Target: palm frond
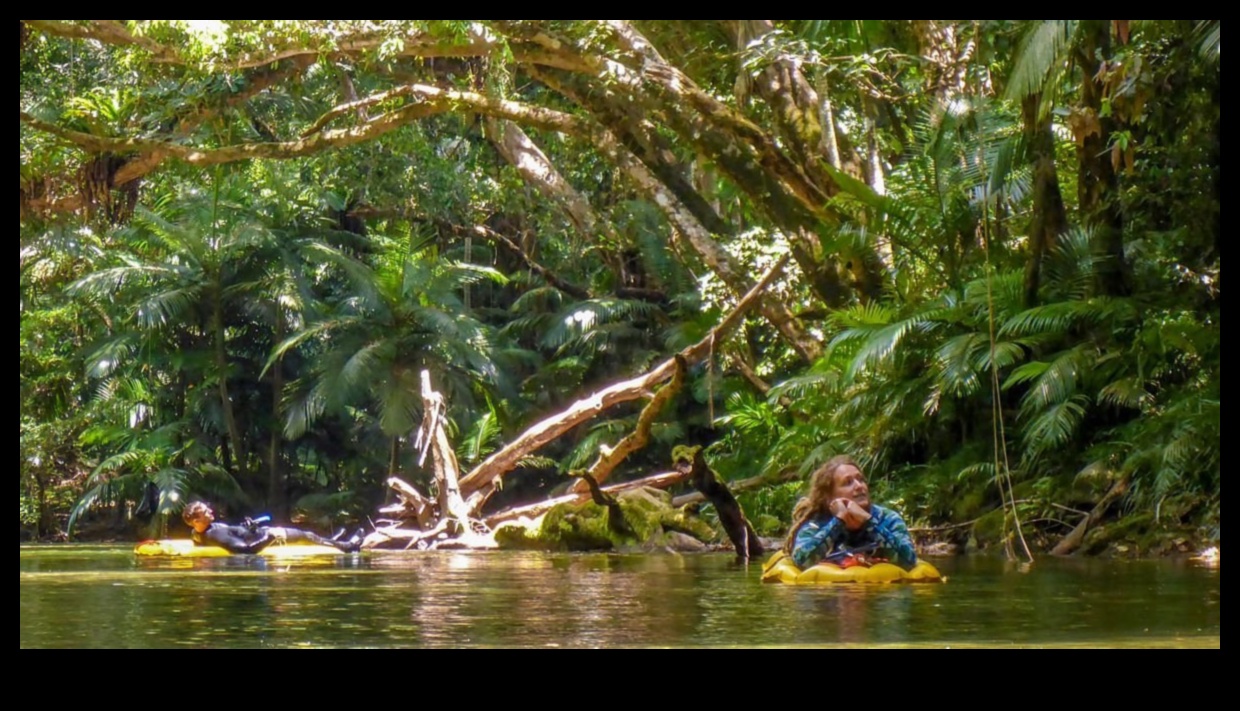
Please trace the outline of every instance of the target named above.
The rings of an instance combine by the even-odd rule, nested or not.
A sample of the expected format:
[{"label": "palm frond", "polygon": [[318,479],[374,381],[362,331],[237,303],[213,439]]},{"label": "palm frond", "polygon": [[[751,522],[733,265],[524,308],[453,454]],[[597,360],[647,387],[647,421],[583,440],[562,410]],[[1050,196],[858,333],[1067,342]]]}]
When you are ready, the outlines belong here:
[{"label": "palm frond", "polygon": [[135,308],[135,316],[139,326],[145,330],[154,330],[182,323],[185,319],[185,315],[201,298],[201,288],[197,284],[185,287],[157,293],[139,302]]},{"label": "palm frond", "polygon": [[989,318],[989,313],[992,303],[997,319],[1003,320],[1014,314],[1019,313],[1024,307],[1024,271],[1011,270],[1001,272],[990,278],[981,278],[965,284],[962,308],[971,310],[978,323],[986,323]]},{"label": "palm frond", "polygon": [[1054,90],[1054,80],[1061,67],[1066,64],[1077,21],[1071,20],[1043,20],[1034,22],[1019,45],[1013,71],[1008,83],[1006,95],[1008,99],[1018,102],[1025,97],[1040,93],[1047,94]]},{"label": "palm frond", "polygon": [[590,464],[598,457],[601,446],[608,443],[615,443],[631,428],[631,424],[624,420],[612,420],[595,425],[564,460],[560,462],[561,473],[582,469]]},{"label": "palm frond", "polygon": [[400,383],[394,383],[380,394],[380,408],[379,425],[386,436],[397,436],[410,433],[418,421],[421,408],[421,396],[409,386],[402,387]]},{"label": "palm frond", "polygon": [[978,364],[979,358],[989,360],[989,338],[982,333],[967,333],[949,339],[940,346],[936,354],[935,363],[937,384],[946,393],[959,397],[970,395],[980,390],[982,381],[979,375],[981,369]]},{"label": "palm frond", "polygon": [[1200,20],[1194,33],[1200,38],[1200,53],[1205,57],[1217,62],[1221,60],[1221,20]]},{"label": "palm frond", "polygon": [[445,273],[455,285],[470,285],[488,281],[501,286],[508,284],[509,280],[506,276],[494,268],[465,263],[451,263]]},{"label": "palm frond", "polygon": [[601,298],[570,305],[558,314],[556,323],[547,331],[542,340],[545,348],[560,349],[571,342],[581,345],[588,345],[598,342],[605,326],[654,317],[661,311],[656,305],[640,301],[609,298]]},{"label": "palm frond", "polygon": [[1005,369],[1024,359],[1027,353],[1027,347],[1022,341],[1015,341],[995,342],[993,351],[988,347],[975,358],[975,365],[978,371],[983,372],[989,371],[992,365],[1000,370]]},{"label": "palm frond", "polygon": [[355,317],[342,319],[325,320],[315,324],[309,325],[299,333],[295,334],[276,346],[272,353],[268,358],[261,373],[260,378],[265,376],[267,371],[276,363],[287,356],[289,352],[317,337],[323,336],[337,329],[342,330],[359,322]]},{"label": "palm frond", "polygon": [[1098,400],[1100,404],[1108,404],[1120,407],[1140,410],[1152,403],[1154,398],[1147,388],[1146,379],[1135,376],[1115,381],[1103,387],[1099,394]]},{"label": "palm frond", "polygon": [[960,470],[956,477],[957,482],[964,483],[975,481],[991,481],[995,479],[996,474],[995,465],[991,462],[979,462],[966,467]]},{"label": "palm frond", "polygon": [[1070,444],[1085,416],[1088,400],[1079,394],[1061,402],[1057,402],[1042,410],[1024,429],[1024,440],[1027,448],[1035,455]]},{"label": "palm frond", "polygon": [[1046,283],[1048,291],[1059,299],[1081,301],[1089,297],[1093,291],[1097,268],[1101,260],[1095,252],[1093,237],[1089,229],[1073,228],[1058,237],[1053,246],[1046,265]]},{"label": "palm frond", "polygon": [[857,353],[849,369],[848,376],[853,377],[862,372],[877,370],[890,363],[903,342],[914,332],[925,332],[932,329],[932,325],[919,316],[897,322],[873,332]]},{"label": "palm frond", "polygon": [[[122,334],[103,343],[86,356],[86,372],[89,377],[96,378],[107,378],[115,374],[118,369],[130,362],[136,351],[138,340],[137,336],[132,334]],[[102,400],[107,399],[108,394],[106,389],[112,387],[112,383],[106,381],[99,386],[105,389],[96,394]]]},{"label": "palm frond", "polygon": [[558,311],[563,305],[567,297],[559,290],[549,285],[530,289],[522,294],[513,302],[511,309],[513,313],[550,312]]},{"label": "palm frond", "polygon": [[798,401],[806,398],[825,394],[835,389],[840,383],[840,374],[836,372],[818,372],[794,377],[775,385],[771,390],[768,397],[771,402],[776,402],[785,397]]},{"label": "palm frond", "polygon": [[1066,301],[1039,306],[1016,314],[1001,324],[998,334],[1003,337],[1015,337],[1055,333],[1065,333],[1074,327],[1088,322],[1095,318],[1102,312],[1096,303],[1074,301]]},{"label": "palm frond", "polygon": [[175,270],[166,266],[144,264],[130,257],[121,258],[129,263],[125,266],[100,270],[87,275],[69,285],[66,292],[73,296],[82,295],[90,298],[110,300],[128,284],[144,279],[155,280],[175,275]]},{"label": "palm frond", "polygon": [[498,418],[494,411],[490,410],[474,422],[466,436],[457,449],[457,454],[464,462],[472,465],[480,461],[494,451],[501,434],[501,430]]},{"label": "palm frond", "polygon": [[1034,380],[1028,393],[1022,401],[1021,410],[1026,417],[1042,410],[1067,401],[1072,398],[1080,397],[1077,392],[1082,381],[1094,366],[1096,359],[1096,352],[1089,344],[1083,344],[1060,354],[1053,360],[1045,365],[1043,372]]}]

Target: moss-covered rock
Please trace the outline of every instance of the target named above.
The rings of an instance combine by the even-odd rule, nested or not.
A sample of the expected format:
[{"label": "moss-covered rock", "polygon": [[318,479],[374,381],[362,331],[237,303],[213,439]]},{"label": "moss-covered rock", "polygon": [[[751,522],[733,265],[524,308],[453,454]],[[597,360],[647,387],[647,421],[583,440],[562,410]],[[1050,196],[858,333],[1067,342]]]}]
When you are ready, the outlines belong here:
[{"label": "moss-covered rock", "polygon": [[979,551],[1004,542],[1004,532],[1005,512],[1001,509],[997,509],[980,517],[973,525],[967,547],[968,551]]},{"label": "moss-covered rock", "polygon": [[1200,549],[1204,542],[1197,529],[1166,518],[1160,520],[1152,513],[1131,513],[1123,518],[1097,526],[1086,535],[1081,552],[1088,555],[1123,557],[1142,557],[1188,555]]},{"label": "moss-covered rock", "polygon": [[703,543],[713,541],[718,535],[712,527],[682,510],[671,508],[672,498],[667,492],[646,488],[625,492],[616,497],[623,520],[618,525],[610,520],[612,510],[594,503],[568,504],[555,507],[537,522],[528,522],[524,525],[506,524],[495,530],[495,538],[501,548],[508,549],[582,552],[679,549],[688,549],[681,538],[667,536],[672,532],[689,536]]},{"label": "moss-covered rock", "polygon": [[989,502],[989,498],[985,490],[969,490],[956,497],[952,506],[953,521],[968,521],[977,518]]}]

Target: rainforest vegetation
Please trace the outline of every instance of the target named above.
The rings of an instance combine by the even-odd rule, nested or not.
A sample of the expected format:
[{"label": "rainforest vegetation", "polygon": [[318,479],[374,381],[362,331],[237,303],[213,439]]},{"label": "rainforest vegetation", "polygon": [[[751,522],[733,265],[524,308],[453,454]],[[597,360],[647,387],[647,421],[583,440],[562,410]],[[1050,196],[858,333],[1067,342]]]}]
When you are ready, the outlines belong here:
[{"label": "rainforest vegetation", "polygon": [[[391,501],[390,478],[432,490],[422,372],[430,375],[467,500],[480,516],[584,487],[579,476],[636,430],[647,434],[606,472],[617,483],[673,471],[673,449],[694,446],[735,495],[760,536],[781,536],[812,469],[842,452],[856,456],[872,479],[875,500],[900,508],[923,543],[1015,553],[1172,554],[1221,540],[1220,377],[1220,21],[870,21],[20,21],[20,537],[25,540],[133,539],[168,532],[187,499],[206,497],[232,518],[263,512],[320,529],[366,522]],[[534,446],[505,451],[534,425],[596,397],[591,414]],[[615,403],[598,394],[668,364],[652,389]],[[693,524],[720,525],[710,503],[685,510]],[[748,294],[752,299],[730,328],[714,331]],[[696,359],[668,360],[700,343]]]}]

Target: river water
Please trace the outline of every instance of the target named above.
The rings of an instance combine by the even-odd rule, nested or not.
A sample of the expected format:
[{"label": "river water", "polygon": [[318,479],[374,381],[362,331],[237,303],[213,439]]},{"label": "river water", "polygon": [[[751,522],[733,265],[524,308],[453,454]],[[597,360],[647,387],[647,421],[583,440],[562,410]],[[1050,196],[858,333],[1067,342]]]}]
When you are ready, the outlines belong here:
[{"label": "river water", "polygon": [[760,583],[760,565],[738,568],[730,555],[569,555],[507,552],[369,553],[359,556],[279,563],[248,557],[206,560],[137,558],[127,546],[21,546],[19,648],[717,648],[961,647],[1221,648],[1221,572],[1189,562],[1044,559],[1027,571],[996,558],[968,557],[931,560],[948,576],[947,584],[798,588]]}]

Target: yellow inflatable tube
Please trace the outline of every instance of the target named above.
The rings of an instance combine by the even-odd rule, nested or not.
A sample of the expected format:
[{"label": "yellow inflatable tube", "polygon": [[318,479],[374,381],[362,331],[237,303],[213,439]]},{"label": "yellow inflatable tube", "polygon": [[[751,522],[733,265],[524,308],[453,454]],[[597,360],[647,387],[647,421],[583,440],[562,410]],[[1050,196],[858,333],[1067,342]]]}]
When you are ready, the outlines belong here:
[{"label": "yellow inflatable tube", "polygon": [[[223,548],[212,546],[196,546],[192,540],[185,539],[146,541],[135,547],[135,552],[138,556],[153,557],[217,558],[229,557],[235,555]],[[334,547],[306,544],[273,544],[263,549],[258,555],[263,557],[280,559],[347,555]]]},{"label": "yellow inflatable tube", "polygon": [[791,585],[816,585],[850,583],[886,584],[903,583],[940,583],[946,580],[933,565],[923,561],[919,562],[910,572],[889,563],[879,563],[869,567],[858,566],[846,569],[825,562],[803,571],[795,565],[791,557],[781,551],[773,556],[763,568],[762,582],[767,583],[781,583]]}]

